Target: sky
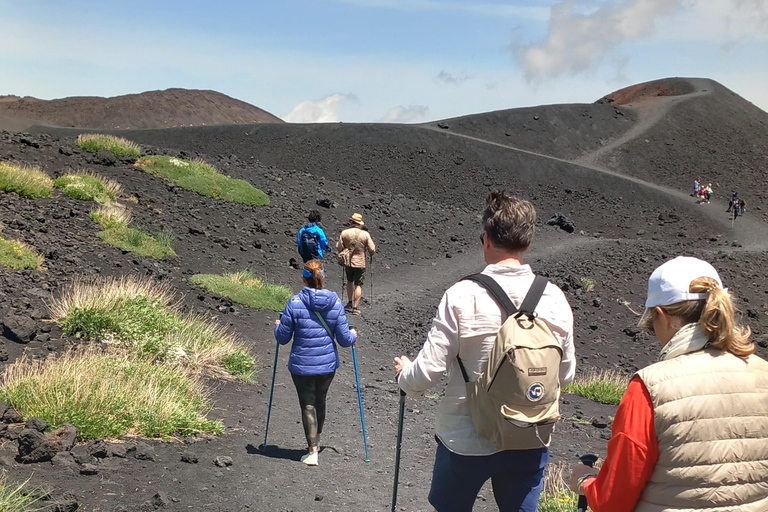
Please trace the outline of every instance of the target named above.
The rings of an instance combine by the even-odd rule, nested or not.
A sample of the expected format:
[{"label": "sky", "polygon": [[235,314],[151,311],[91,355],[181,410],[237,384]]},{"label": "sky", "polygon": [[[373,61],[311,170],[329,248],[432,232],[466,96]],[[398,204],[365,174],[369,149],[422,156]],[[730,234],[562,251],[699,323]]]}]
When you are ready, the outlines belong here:
[{"label": "sky", "polygon": [[768,112],[768,0],[276,0],[124,0],[0,0],[0,93],[49,99],[73,96],[110,96],[177,87],[215,90],[262,108],[290,122],[422,122],[487,111],[554,103],[589,103],[623,86],[664,77],[689,76],[712,78]]}]

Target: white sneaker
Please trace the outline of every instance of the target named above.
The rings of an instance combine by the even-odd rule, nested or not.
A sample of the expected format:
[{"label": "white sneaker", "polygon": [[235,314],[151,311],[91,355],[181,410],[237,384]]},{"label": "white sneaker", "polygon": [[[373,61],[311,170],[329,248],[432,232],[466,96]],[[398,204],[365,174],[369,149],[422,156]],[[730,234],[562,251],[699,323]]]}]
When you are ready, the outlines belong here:
[{"label": "white sneaker", "polygon": [[300,460],[305,464],[309,466],[317,466],[319,463],[318,451],[312,451],[302,456]]}]

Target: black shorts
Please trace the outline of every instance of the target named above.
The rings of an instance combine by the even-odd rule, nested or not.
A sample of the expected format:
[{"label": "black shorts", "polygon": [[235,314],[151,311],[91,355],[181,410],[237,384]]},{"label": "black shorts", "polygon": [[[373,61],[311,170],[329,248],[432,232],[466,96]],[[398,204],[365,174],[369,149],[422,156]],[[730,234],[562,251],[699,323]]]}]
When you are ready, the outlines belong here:
[{"label": "black shorts", "polygon": [[365,279],[366,268],[345,267],[346,278],[348,282],[352,282],[356,286],[363,286]]}]

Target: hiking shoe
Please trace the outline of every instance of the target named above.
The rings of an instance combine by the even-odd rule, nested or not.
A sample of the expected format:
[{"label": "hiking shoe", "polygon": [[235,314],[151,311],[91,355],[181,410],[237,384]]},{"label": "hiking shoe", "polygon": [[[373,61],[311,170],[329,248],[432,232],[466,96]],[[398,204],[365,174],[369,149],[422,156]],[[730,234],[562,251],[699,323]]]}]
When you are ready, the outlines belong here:
[{"label": "hiking shoe", "polygon": [[353,307],[351,311],[351,314],[355,315],[359,315],[361,314],[361,310],[358,308]]},{"label": "hiking shoe", "polygon": [[346,311],[350,311],[353,309],[353,305],[352,301],[349,301],[344,307]]},{"label": "hiking shoe", "polygon": [[309,466],[319,466],[319,451],[311,451],[306,454],[302,456],[300,460],[305,464]]}]

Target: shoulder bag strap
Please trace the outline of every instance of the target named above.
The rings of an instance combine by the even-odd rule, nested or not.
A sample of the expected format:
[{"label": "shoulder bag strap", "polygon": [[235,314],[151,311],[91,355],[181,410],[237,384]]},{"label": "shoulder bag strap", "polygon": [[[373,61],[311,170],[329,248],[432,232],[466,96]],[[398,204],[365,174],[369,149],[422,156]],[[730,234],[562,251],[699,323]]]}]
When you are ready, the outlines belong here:
[{"label": "shoulder bag strap", "polygon": [[335,338],[333,333],[327,324],[325,320],[321,314],[317,311],[313,311],[325,329],[328,334],[331,338],[331,339],[335,341]]},{"label": "shoulder bag strap", "polygon": [[520,312],[530,317],[535,317],[535,310],[548,284],[548,280],[542,276],[536,275],[534,280],[520,307]]},{"label": "shoulder bag strap", "polygon": [[483,286],[507,315],[502,320],[502,325],[507,317],[517,313],[517,309],[509,298],[507,294],[495,280],[491,276],[484,274],[474,274],[465,277],[461,280],[471,280]]}]

